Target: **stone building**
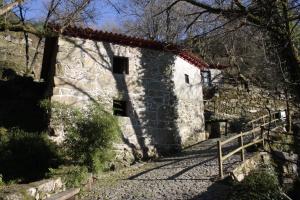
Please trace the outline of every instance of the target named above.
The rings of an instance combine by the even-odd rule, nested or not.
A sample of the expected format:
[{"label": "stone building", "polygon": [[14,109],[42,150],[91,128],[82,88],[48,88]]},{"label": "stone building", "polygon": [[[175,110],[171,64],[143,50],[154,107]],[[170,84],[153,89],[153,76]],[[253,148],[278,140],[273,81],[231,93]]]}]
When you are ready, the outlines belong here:
[{"label": "stone building", "polygon": [[[83,106],[92,100],[97,100],[118,117],[122,131],[124,144],[116,145],[118,149],[131,151],[135,149],[140,150],[144,156],[151,156],[157,153],[165,153],[189,144],[205,140],[208,136],[204,129],[204,111],[201,76],[201,69],[208,68],[207,64],[197,57],[187,51],[183,50],[176,46],[158,42],[87,29],[68,27],[59,37],[47,38],[45,42],[45,47],[42,74],[42,78],[49,83],[49,95],[52,101],[56,101],[77,106]],[[62,136],[57,135],[57,139]]]}]

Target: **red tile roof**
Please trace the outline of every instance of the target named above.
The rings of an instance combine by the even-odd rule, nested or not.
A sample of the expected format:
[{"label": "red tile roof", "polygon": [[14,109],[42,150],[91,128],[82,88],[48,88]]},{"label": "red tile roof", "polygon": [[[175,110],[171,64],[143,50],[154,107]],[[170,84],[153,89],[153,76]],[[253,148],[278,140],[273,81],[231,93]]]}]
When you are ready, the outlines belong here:
[{"label": "red tile roof", "polygon": [[188,62],[200,69],[209,68],[209,65],[204,61],[194,54],[177,45],[150,40],[127,36],[126,35],[113,33],[90,29],[91,28],[69,27],[65,28],[62,33],[58,25],[50,25],[51,30],[57,33],[61,33],[63,35],[71,37],[78,37],[84,39],[90,39],[90,40],[106,42],[111,43],[127,46],[144,48],[156,50],[167,51],[171,52],[177,55]]}]

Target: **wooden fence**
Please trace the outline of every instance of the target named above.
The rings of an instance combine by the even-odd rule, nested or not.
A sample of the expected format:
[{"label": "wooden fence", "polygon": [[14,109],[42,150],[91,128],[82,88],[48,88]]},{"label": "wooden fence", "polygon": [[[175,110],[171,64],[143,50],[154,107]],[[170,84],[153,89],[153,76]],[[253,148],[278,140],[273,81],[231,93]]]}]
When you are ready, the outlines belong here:
[{"label": "wooden fence", "polygon": [[[251,130],[246,132],[242,132],[239,134],[231,137],[223,141],[219,140],[217,146],[218,144],[218,153],[219,171],[219,175],[221,179],[224,177],[223,164],[224,161],[228,159],[232,156],[237,153],[240,153],[241,158],[241,162],[245,160],[245,150],[246,148],[254,145],[259,143],[263,143],[262,144],[264,148],[265,140],[265,134],[266,126],[269,125],[274,124],[276,128],[279,123],[280,119],[279,118],[279,112],[275,112],[270,115],[266,115],[251,121],[246,124],[252,125],[251,126]],[[223,146],[237,139],[238,139],[239,143],[239,146],[235,149],[234,149],[230,152],[224,155],[223,154]],[[252,138],[249,143],[245,144],[245,139],[248,135],[248,138],[252,136]]]},{"label": "wooden fence", "polygon": [[280,112],[273,112],[271,113],[263,116],[250,121],[245,125],[247,126],[249,126],[253,129],[257,128],[261,126],[265,126],[269,124],[270,123],[272,123],[272,120],[276,120],[274,122],[276,123],[277,120],[274,119],[279,119],[280,115]]}]

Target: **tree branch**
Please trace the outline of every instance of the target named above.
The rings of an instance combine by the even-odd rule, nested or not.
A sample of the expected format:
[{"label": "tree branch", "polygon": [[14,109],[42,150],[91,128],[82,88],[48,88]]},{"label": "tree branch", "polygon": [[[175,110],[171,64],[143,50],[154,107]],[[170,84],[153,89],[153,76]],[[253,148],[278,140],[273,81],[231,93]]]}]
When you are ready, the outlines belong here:
[{"label": "tree branch", "polygon": [[209,11],[205,10],[199,13],[198,14],[193,20],[191,23],[189,23],[185,31],[186,32],[190,29],[197,20],[204,14],[208,12]]},{"label": "tree branch", "polygon": [[4,5],[4,6],[0,8],[0,16],[1,16],[12,10],[12,9],[23,2],[25,0],[15,0],[15,1],[6,5]]},{"label": "tree branch", "polygon": [[204,9],[213,14],[222,14],[227,15],[240,14],[244,13],[245,14],[243,10],[241,9],[228,9],[224,8],[214,7],[206,3],[199,2],[195,0],[178,0],[181,1],[186,2],[190,4],[198,7]]},{"label": "tree branch", "polygon": [[53,33],[49,32],[48,32],[45,30],[41,30],[41,31],[37,29],[33,26],[29,24],[24,24],[20,23],[16,24],[0,23],[0,32],[6,31],[21,32],[25,32],[33,34],[39,37],[48,36],[53,36]]}]

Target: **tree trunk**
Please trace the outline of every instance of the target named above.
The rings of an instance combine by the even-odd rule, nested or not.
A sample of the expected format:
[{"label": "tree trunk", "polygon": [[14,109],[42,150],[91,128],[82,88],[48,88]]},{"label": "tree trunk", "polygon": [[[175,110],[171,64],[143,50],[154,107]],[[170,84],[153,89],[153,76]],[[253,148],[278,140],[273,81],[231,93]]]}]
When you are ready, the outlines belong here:
[{"label": "tree trunk", "polygon": [[271,39],[273,44],[276,48],[278,56],[280,59],[280,64],[282,68],[283,72],[286,72],[288,76],[284,77],[287,82],[285,83],[291,90],[296,97],[297,100],[300,100],[300,64],[297,57],[294,47],[290,38],[288,35],[271,35]]}]

